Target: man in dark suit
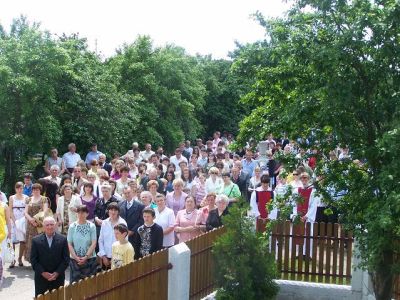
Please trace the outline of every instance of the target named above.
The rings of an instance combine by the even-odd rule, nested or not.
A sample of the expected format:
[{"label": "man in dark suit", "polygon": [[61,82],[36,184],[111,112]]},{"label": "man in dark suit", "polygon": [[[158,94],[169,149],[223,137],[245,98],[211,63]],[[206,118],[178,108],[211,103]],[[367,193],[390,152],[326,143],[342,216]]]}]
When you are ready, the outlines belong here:
[{"label": "man in dark suit", "polygon": [[69,254],[68,245],[66,237],[55,232],[56,228],[56,223],[53,217],[46,217],[43,222],[44,233],[37,236],[32,239],[31,255],[30,260],[35,273],[34,277],[35,285],[35,296],[37,296],[51,290],[56,289],[64,285],[65,277],[65,271],[69,264],[70,259]]},{"label": "man in dark suit", "polygon": [[137,230],[140,226],[144,224],[143,216],[142,212],[145,206],[136,200],[134,200],[133,193],[130,187],[127,187],[123,190],[127,200],[120,202],[120,216],[127,222],[128,232],[128,240],[132,245],[135,251],[135,260],[139,258],[140,253],[140,249],[139,236]]}]

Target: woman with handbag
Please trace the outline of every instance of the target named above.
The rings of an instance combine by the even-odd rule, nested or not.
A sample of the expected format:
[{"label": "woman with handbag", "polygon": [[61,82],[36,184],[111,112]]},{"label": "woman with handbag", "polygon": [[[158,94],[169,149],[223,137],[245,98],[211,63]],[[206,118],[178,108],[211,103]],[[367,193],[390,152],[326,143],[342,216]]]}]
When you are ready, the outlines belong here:
[{"label": "woman with handbag", "polygon": [[43,213],[43,217],[48,214],[49,208],[49,199],[41,195],[42,190],[42,186],[36,182],[32,187],[32,196],[26,200],[25,213],[24,212],[27,223],[26,234],[26,241],[25,245],[26,247],[25,260],[30,262],[30,257],[32,242],[32,238],[37,235],[41,232],[41,225],[40,221],[37,216]]},{"label": "woman with handbag", "polygon": [[[24,223],[24,215],[27,197],[27,196],[23,194],[23,190],[24,184],[21,182],[17,182],[15,185],[15,194],[9,197],[9,201],[10,215],[12,222],[12,236],[13,248],[15,252],[15,245],[19,243],[20,244],[19,249],[18,265],[21,267],[23,266],[22,257],[25,251],[25,232],[18,229],[21,227],[16,225]],[[10,268],[14,268],[16,262],[14,261],[10,264]],[[26,228],[26,222],[25,224],[25,230]]]}]

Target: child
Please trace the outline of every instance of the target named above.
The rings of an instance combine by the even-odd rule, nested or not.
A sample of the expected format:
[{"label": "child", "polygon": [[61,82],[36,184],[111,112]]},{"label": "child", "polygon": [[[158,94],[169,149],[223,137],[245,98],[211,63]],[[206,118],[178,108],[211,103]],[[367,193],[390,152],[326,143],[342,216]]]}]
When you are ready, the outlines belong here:
[{"label": "child", "polygon": [[115,268],[123,266],[133,262],[134,258],[134,250],[132,246],[126,238],[128,234],[128,229],[126,225],[122,224],[117,224],[119,225],[114,226],[114,232],[116,240],[112,246],[112,250],[111,269],[115,269]]}]

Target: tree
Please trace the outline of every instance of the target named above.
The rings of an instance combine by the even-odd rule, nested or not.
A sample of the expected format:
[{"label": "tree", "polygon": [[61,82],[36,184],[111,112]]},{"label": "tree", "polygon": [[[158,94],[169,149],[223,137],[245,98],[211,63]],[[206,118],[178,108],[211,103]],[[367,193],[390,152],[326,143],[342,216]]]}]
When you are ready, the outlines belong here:
[{"label": "tree", "polygon": [[170,45],[160,48],[154,48],[149,37],[141,36],[133,44],[125,46],[119,50],[117,55],[108,62],[109,66],[114,77],[118,79],[118,89],[133,97],[141,99],[139,103],[140,129],[136,134],[136,139],[144,143],[148,142],[158,145],[164,145],[170,151],[186,138],[193,139],[202,132],[202,127],[198,120],[198,113],[203,110],[205,92],[197,62],[194,58],[186,55],[184,49]]},{"label": "tree", "polygon": [[259,14],[258,19],[267,31],[263,62],[256,72],[256,80],[251,91],[242,100],[255,108],[240,124],[239,141],[243,142],[251,137],[260,140],[270,131],[279,136],[284,130],[292,137],[307,137],[312,133],[318,142],[312,146],[319,149],[321,155],[328,156],[328,152],[338,145],[350,145],[353,157],[362,161],[324,161],[324,165],[320,165],[318,176],[323,178],[318,187],[328,200],[327,186],[338,191],[346,190],[348,194],[335,204],[343,213],[343,223],[353,231],[360,244],[362,267],[369,269],[377,299],[390,299],[394,275],[399,273],[397,258],[398,244],[392,242],[400,238],[399,218],[400,188],[399,163],[397,151],[399,144],[398,138],[400,65],[399,25],[400,3],[396,1],[378,1],[362,0],[354,1],[298,0],[285,17],[276,19],[265,19]]},{"label": "tree", "polygon": [[236,299],[274,299],[278,292],[278,286],[273,280],[276,276],[276,268],[274,258],[268,251],[268,246],[265,239],[261,239],[254,231],[254,224],[251,220],[247,218],[247,208],[241,202],[229,208],[229,214],[223,217],[223,220],[226,232],[215,241],[213,248],[213,254],[215,258],[215,267],[216,281],[218,288],[216,298],[221,300]]},{"label": "tree", "polygon": [[5,160],[5,167],[4,186],[6,190],[11,190],[16,180],[17,172],[17,159],[27,151],[31,153],[38,152],[60,141],[61,131],[60,123],[54,116],[56,97],[55,83],[64,71],[69,58],[62,49],[58,48],[48,32],[40,32],[38,24],[31,24],[22,16],[13,22],[9,34],[1,29],[0,40],[0,105],[3,116],[0,120],[1,131],[0,138],[2,142],[3,156]]}]

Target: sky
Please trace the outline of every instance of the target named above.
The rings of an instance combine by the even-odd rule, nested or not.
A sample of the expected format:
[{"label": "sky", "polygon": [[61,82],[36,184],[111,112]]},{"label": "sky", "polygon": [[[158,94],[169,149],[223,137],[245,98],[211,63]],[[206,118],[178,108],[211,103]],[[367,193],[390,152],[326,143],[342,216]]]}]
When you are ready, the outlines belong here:
[{"label": "sky", "polygon": [[198,53],[204,55],[210,54],[215,58],[226,58],[229,52],[235,49],[235,41],[242,43],[252,42],[263,39],[265,31],[250,16],[258,10],[265,16],[275,17],[282,16],[289,6],[284,0],[204,0],[200,1],[186,0],[130,0],[96,0],[13,0],[2,3],[0,11],[0,22],[7,31],[13,19],[23,15],[27,16],[29,21],[41,22],[41,28],[59,35],[63,33],[78,33],[82,37],[87,37],[90,49],[95,50],[104,57],[112,56],[117,48],[126,43],[132,43],[138,35],[149,35],[156,46],[162,46],[166,44],[174,44],[185,48],[188,53],[194,55]]}]

